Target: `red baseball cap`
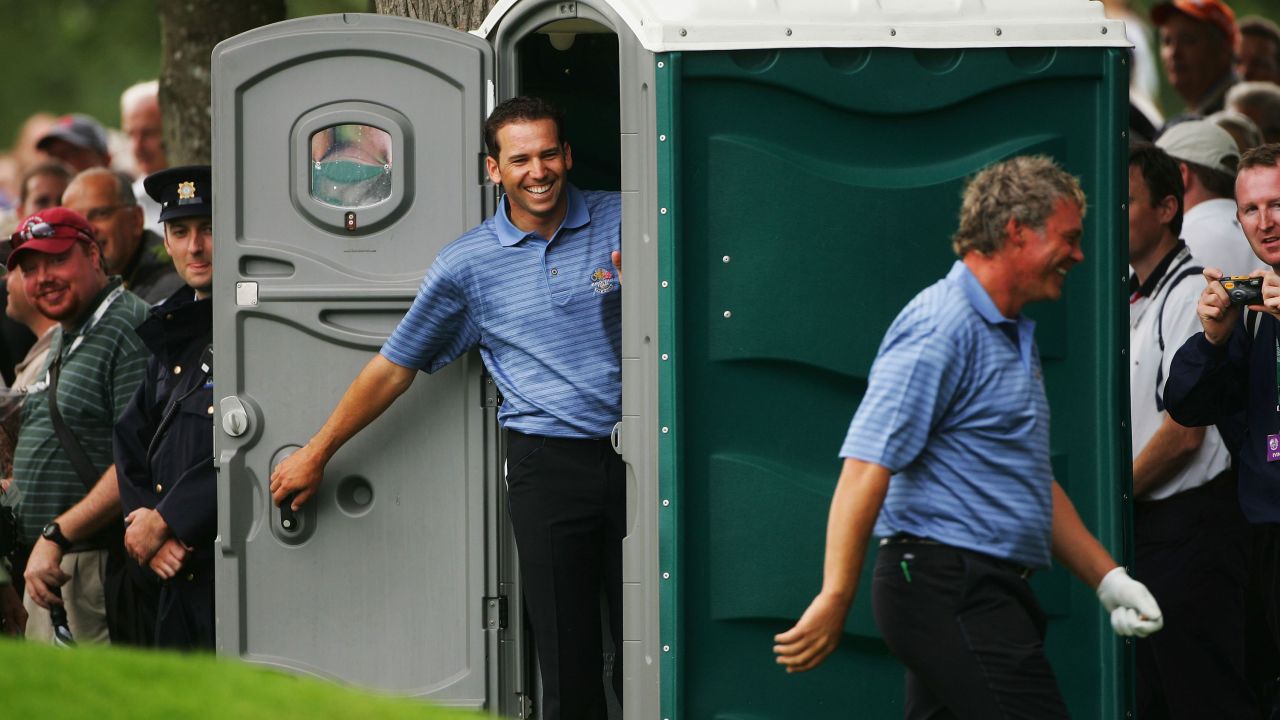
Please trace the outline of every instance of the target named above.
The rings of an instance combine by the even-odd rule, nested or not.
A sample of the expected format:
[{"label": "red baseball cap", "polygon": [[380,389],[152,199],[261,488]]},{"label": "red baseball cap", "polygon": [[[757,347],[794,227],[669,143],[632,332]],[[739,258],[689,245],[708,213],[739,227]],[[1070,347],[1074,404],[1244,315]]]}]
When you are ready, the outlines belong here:
[{"label": "red baseball cap", "polygon": [[22,220],[17,229],[9,238],[11,251],[7,260],[7,267],[10,271],[16,266],[20,257],[29,251],[47,254],[59,254],[68,250],[77,242],[97,242],[96,234],[92,225],[80,214],[64,207],[53,207],[38,212]]},{"label": "red baseball cap", "polygon": [[1163,25],[1173,11],[1180,12],[1198,21],[1212,24],[1219,29],[1233,46],[1237,40],[1238,32],[1235,15],[1231,8],[1220,0],[1168,0],[1152,7],[1150,14],[1152,20],[1157,27]]}]

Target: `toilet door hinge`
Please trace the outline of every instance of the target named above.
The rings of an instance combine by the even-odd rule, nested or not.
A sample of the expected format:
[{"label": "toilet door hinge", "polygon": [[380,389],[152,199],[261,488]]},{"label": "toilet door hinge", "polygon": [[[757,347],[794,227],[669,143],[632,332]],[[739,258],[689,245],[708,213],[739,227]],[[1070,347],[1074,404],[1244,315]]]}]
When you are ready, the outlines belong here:
[{"label": "toilet door hinge", "polygon": [[505,596],[483,597],[483,610],[482,614],[485,630],[501,630],[506,629],[507,625],[508,604]]},{"label": "toilet door hinge", "polygon": [[485,372],[481,378],[481,407],[488,408],[497,407],[500,403],[500,394],[492,376]]}]

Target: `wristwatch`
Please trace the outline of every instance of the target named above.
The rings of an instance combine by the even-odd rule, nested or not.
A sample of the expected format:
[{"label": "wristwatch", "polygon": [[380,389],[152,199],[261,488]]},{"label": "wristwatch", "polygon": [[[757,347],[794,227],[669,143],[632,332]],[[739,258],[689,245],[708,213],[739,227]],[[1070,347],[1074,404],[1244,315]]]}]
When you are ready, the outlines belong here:
[{"label": "wristwatch", "polygon": [[71,541],[67,539],[56,521],[51,521],[44,526],[41,531],[41,536],[59,546],[64,552],[69,550],[72,546]]}]

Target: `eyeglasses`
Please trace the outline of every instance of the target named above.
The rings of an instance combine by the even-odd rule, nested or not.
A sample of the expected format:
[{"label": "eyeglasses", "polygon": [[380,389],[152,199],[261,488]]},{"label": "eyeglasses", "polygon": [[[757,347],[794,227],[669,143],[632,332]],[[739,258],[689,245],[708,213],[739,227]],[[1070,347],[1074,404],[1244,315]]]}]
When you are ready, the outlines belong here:
[{"label": "eyeglasses", "polygon": [[84,213],[85,216],[91,223],[105,220],[119,210],[125,207],[125,205],[119,204],[95,208],[91,209]]}]

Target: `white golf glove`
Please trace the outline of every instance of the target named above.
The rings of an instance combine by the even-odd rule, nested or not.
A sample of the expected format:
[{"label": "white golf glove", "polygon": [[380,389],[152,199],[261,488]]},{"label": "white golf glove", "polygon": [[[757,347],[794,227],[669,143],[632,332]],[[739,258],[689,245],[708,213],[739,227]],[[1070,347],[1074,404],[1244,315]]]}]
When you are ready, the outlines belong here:
[{"label": "white golf glove", "polygon": [[1100,602],[1110,614],[1112,627],[1118,635],[1145,637],[1163,628],[1162,613],[1156,601],[1145,585],[1129,577],[1124,567],[1117,567],[1106,574],[1098,586],[1096,592]]}]

